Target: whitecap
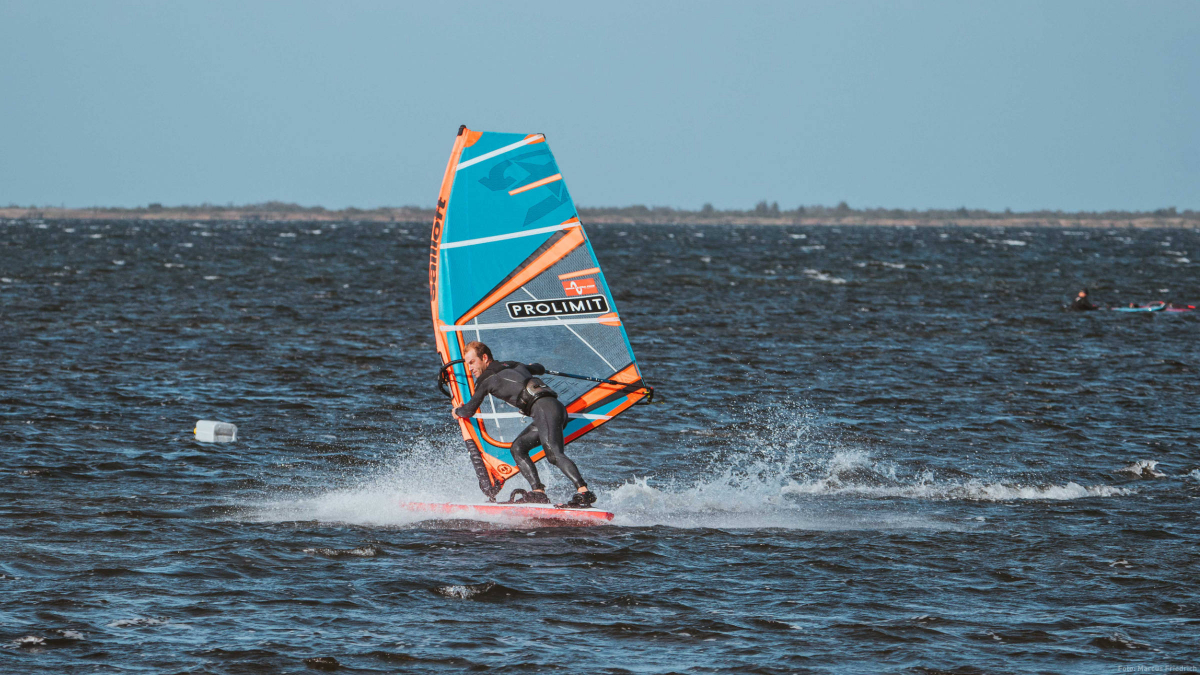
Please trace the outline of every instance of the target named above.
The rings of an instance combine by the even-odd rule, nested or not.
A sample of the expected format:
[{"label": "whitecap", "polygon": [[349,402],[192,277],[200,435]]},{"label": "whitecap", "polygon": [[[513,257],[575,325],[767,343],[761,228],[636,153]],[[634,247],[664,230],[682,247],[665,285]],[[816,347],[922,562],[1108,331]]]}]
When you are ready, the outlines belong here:
[{"label": "whitecap", "polygon": [[1134,463],[1117,470],[1116,473],[1124,473],[1139,478],[1163,478],[1168,475],[1156,469],[1159,462],[1155,460],[1139,460]]},{"label": "whitecap", "polygon": [[925,471],[900,481],[895,466],[882,467],[863,452],[840,452],[835,454],[826,467],[826,475],[804,481],[792,481],[781,489],[784,494],[811,496],[854,496],[872,498],[903,498],[948,501],[1011,501],[1030,500],[1059,501],[1095,497],[1110,497],[1134,494],[1131,490],[1110,486],[1084,486],[1077,483],[1030,485],[1005,481],[987,482],[977,479],[965,481],[938,481],[932,471]]},{"label": "whitecap", "polygon": [[108,627],[119,628],[162,625],[169,623],[169,619],[165,618],[153,618],[138,617],[130,619],[120,619],[107,624]]},{"label": "whitecap", "polygon": [[496,582],[486,582],[481,584],[461,585],[453,585],[439,586],[431,589],[436,593],[445,597],[456,599],[471,599],[486,593],[496,587]]},{"label": "whitecap", "polygon": [[1095,638],[1089,643],[1095,646],[1106,649],[1133,650],[1147,650],[1151,648],[1149,645],[1135,641],[1128,636],[1118,632],[1112,634]]},{"label": "whitecap", "polygon": [[303,553],[322,555],[328,557],[341,557],[345,556],[362,557],[375,557],[382,551],[376,545],[368,545],[349,549],[315,548],[309,548],[303,549]]},{"label": "whitecap", "polygon": [[847,280],[825,273],[818,270],[809,268],[803,270],[804,275],[815,280],[831,283],[836,285],[845,284]]},{"label": "whitecap", "polygon": [[814,414],[801,407],[786,404],[748,411],[748,415],[770,420],[764,431],[746,433],[737,464],[730,464],[719,450],[710,456],[711,467],[704,477],[690,482],[678,479],[660,479],[652,475],[633,478],[609,492],[599,492],[601,503],[616,514],[613,523],[620,526],[650,526],[807,529],[814,530],[886,529],[961,529],[979,527],[987,520],[947,520],[905,510],[889,510],[884,502],[872,509],[846,509],[844,499],[955,501],[981,502],[1046,501],[1120,497],[1137,493],[1131,490],[1107,485],[1084,485],[1074,481],[1031,483],[1003,479],[939,478],[934,470],[907,471],[895,462],[876,459],[862,448],[846,447],[825,435]]}]

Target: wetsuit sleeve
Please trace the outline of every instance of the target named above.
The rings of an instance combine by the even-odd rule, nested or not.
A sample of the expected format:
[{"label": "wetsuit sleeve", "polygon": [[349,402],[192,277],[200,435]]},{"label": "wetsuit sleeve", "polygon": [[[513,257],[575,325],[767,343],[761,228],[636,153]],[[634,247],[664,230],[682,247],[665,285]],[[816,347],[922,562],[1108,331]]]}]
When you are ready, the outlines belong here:
[{"label": "wetsuit sleeve", "polygon": [[477,387],[472,397],[466,404],[455,409],[454,414],[459,417],[464,418],[468,418],[474,415],[486,395],[491,392],[491,385],[494,379],[489,377]]},{"label": "wetsuit sleeve", "polygon": [[527,368],[532,375],[539,376],[545,374],[546,370],[544,366],[537,363],[527,364]]}]

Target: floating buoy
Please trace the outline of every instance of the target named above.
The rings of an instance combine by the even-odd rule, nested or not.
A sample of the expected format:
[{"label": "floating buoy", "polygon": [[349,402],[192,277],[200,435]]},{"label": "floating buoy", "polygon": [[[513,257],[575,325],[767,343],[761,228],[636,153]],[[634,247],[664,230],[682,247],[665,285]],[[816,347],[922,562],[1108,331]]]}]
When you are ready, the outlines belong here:
[{"label": "floating buoy", "polygon": [[195,438],[201,442],[215,442],[224,443],[235,442],[237,439],[237,428],[234,424],[215,421],[201,420],[196,423],[194,430]]}]

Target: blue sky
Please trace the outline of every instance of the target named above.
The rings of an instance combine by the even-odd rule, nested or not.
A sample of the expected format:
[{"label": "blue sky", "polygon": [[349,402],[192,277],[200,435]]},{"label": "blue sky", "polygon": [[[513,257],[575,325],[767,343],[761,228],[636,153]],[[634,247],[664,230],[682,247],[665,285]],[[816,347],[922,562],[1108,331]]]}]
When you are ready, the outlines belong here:
[{"label": "blue sky", "polygon": [[959,207],[1074,210],[1200,208],[1200,2],[710,2],[501,3],[295,2],[0,2],[0,203],[79,206],[285,201],[328,206],[432,205],[459,123],[481,130],[546,133],[578,204],[747,208],[763,198],[781,203],[924,208]]}]

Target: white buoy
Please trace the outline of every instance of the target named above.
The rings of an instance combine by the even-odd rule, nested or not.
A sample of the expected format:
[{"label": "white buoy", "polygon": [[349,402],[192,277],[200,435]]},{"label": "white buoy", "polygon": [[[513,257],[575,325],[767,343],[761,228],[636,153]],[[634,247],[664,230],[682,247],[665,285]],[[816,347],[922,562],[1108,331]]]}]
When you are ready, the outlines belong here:
[{"label": "white buoy", "polygon": [[222,443],[235,442],[237,439],[237,428],[234,424],[215,421],[201,420],[196,423],[194,431],[197,440],[201,442],[218,442]]}]

